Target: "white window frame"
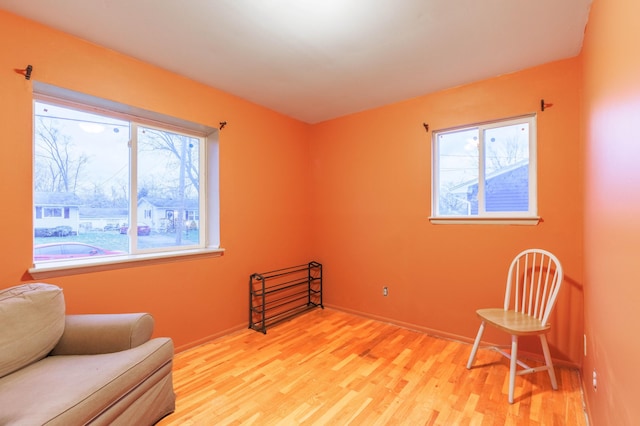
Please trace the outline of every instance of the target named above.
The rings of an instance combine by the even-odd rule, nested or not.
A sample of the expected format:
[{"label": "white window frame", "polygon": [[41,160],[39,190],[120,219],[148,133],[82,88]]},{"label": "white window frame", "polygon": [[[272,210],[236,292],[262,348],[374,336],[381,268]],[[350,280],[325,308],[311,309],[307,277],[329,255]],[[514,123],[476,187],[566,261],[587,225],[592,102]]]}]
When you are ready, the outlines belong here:
[{"label": "white window frame", "polygon": [[[207,220],[200,222],[201,232],[200,244],[196,247],[184,248],[175,247],[167,250],[144,252],[95,258],[81,258],[38,263],[29,269],[30,274],[36,279],[103,270],[115,269],[153,263],[159,263],[184,258],[219,256],[225,251],[220,246],[219,179],[219,149],[218,144],[219,130],[215,128],[92,96],[33,80],[34,101],[48,102],[131,121],[135,129],[135,124],[188,134],[202,139],[204,143],[201,177],[200,216]],[[136,218],[137,203],[134,202],[130,216]],[[131,181],[130,194],[136,194],[135,181]],[[133,232],[131,244],[135,247],[136,232]],[[135,168],[135,157],[131,159],[130,170]]]},{"label": "white window frame", "polygon": [[[536,113],[526,115],[438,130],[432,132],[431,146],[432,160],[431,211],[430,222],[434,224],[496,224],[519,225],[537,225],[540,220],[538,213],[537,180],[537,120]],[[508,126],[522,123],[529,123],[529,209],[525,212],[486,212],[484,208],[484,186],[485,160],[486,154],[485,143],[483,139],[484,131],[489,129]],[[440,195],[439,169],[440,163],[438,137],[443,134],[478,129],[478,147],[479,151],[478,162],[478,215],[458,216],[438,215]]]}]

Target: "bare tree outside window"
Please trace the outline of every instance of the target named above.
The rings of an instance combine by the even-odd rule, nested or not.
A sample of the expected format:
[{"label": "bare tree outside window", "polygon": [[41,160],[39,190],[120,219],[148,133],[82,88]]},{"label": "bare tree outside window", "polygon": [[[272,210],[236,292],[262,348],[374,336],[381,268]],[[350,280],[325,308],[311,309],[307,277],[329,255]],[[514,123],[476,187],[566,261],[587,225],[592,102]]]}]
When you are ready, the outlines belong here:
[{"label": "bare tree outside window", "polygon": [[36,171],[35,190],[57,192],[76,192],[78,188],[78,180],[89,159],[86,154],[77,152],[70,136],[62,133],[56,120],[44,117],[37,117],[35,126],[36,148]]}]

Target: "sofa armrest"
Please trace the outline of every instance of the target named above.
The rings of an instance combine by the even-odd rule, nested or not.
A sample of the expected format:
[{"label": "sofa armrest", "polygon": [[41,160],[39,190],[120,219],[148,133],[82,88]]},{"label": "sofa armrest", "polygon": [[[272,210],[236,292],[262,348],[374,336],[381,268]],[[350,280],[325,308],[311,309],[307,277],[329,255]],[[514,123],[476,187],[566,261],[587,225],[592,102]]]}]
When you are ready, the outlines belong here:
[{"label": "sofa armrest", "polygon": [[86,355],[117,352],[138,346],[150,340],[154,326],[153,317],[147,313],[134,313],[130,314],[100,314],[66,315],[65,328],[62,336],[50,355]]}]

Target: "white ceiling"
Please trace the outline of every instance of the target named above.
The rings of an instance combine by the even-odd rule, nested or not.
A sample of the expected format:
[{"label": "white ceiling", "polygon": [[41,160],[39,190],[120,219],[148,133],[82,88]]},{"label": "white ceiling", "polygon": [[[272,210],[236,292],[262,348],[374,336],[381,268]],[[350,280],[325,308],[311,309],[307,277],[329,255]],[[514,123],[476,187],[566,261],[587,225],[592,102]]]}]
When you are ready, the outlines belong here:
[{"label": "white ceiling", "polygon": [[314,123],[483,79],[574,56],[580,53],[591,0],[153,0],[0,0],[0,8],[167,69],[308,123]]}]

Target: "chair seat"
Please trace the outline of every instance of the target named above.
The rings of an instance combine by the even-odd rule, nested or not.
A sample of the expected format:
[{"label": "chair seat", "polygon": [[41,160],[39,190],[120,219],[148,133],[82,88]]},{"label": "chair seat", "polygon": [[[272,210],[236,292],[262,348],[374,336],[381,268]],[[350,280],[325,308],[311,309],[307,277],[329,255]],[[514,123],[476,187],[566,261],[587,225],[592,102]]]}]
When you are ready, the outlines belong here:
[{"label": "chair seat", "polygon": [[487,309],[482,309],[475,311],[481,319],[510,334],[521,335],[536,335],[544,333],[550,329],[551,325],[548,323],[543,325],[541,321],[534,317],[522,313],[509,310],[509,311],[499,308],[491,308]]}]

